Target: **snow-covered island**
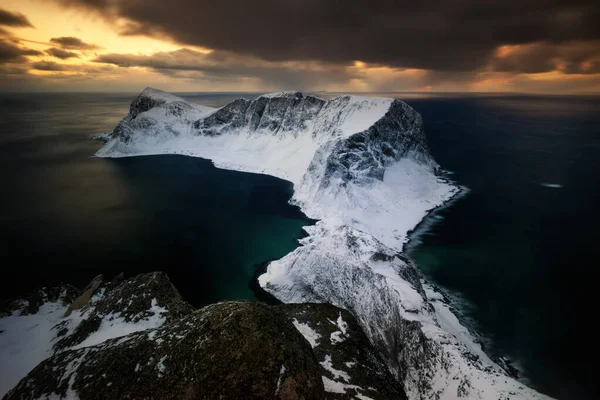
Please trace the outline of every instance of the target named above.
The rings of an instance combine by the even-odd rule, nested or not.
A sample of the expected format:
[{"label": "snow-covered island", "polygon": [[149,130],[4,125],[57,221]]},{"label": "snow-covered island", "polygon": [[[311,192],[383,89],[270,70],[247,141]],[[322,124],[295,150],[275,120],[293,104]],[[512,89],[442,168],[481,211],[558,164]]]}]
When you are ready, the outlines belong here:
[{"label": "snow-covered island", "polygon": [[[328,100],[309,94],[286,92],[264,95],[252,100],[239,99],[219,109],[193,104],[168,93],[148,88],[132,102],[129,113],[105,139],[105,145],[96,153],[97,157],[123,157],[162,154],[180,154],[210,159],[220,168],[268,174],[291,181],[294,185],[293,201],[309,217],[319,221],[306,229],[308,235],[297,249],[279,260],[271,262],[258,282],[264,289],[285,303],[330,303],[351,313],[385,365],[384,374],[390,373],[409,399],[535,399],[546,398],[515,379],[487,356],[474,338],[450,310],[442,297],[423,281],[412,263],[403,253],[409,234],[430,212],[461,193],[461,189],[447,179],[429,153],[420,115],[404,102],[395,99],[352,96],[342,96]],[[338,372],[323,379],[324,389],[330,393],[369,396],[326,358],[319,360],[321,368]],[[326,338],[295,318],[293,324],[311,345],[325,341],[333,343],[344,339],[344,321],[332,320],[337,329]]]}]

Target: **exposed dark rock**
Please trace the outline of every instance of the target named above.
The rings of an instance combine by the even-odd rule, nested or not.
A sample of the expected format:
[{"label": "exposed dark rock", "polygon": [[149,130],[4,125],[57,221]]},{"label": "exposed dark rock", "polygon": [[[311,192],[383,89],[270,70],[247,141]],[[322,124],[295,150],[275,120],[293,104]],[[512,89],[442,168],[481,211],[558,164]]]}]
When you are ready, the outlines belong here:
[{"label": "exposed dark rock", "polygon": [[184,301],[165,273],[160,272],[142,274],[122,281],[110,282],[97,288],[97,298],[92,305],[87,304],[91,312],[76,326],[71,334],[60,339],[54,346],[54,351],[60,351],[76,345],[82,342],[93,333],[98,330],[102,321],[110,319],[117,315],[124,323],[135,323],[159,313],[167,321],[176,320],[193,311],[193,307]]},{"label": "exposed dark rock", "polygon": [[245,114],[250,104],[250,101],[245,99],[238,99],[225,106],[206,118],[194,122],[193,127],[198,130],[203,131],[206,135],[213,136],[242,127],[245,123]]},{"label": "exposed dark rock", "polygon": [[321,365],[321,374],[331,381],[348,385],[345,393],[328,393],[326,398],[335,399],[353,399],[360,395],[373,399],[407,399],[401,385],[388,370],[385,363],[375,350],[353,316],[347,311],[326,303],[306,303],[302,304],[288,304],[277,307],[294,322],[309,326],[319,337],[312,351]]},{"label": "exposed dark rock", "polygon": [[62,352],[41,363],[8,394],[6,399],[40,398],[52,393],[62,396],[75,392],[82,399],[133,398],[180,399],[264,399],[271,398],[294,399],[314,399],[325,398],[320,369],[308,343],[280,310],[258,303],[231,302],[211,305],[155,330],[134,333],[124,338],[113,339],[93,347]]},{"label": "exposed dark rock", "polygon": [[84,288],[82,294],[70,304],[66,312],[65,313],[65,317],[71,315],[72,311],[77,310],[82,308],[88,304],[92,296],[102,283],[104,279],[102,275],[98,275]]},{"label": "exposed dark rock", "polygon": [[112,288],[108,287],[107,290],[95,306],[96,312],[105,315],[111,313],[117,313],[128,322],[135,322],[147,316],[153,300],[168,311],[168,319],[175,320],[193,311],[193,307],[185,302],[177,290],[164,272],[152,272],[154,273],[141,274],[125,280]]},{"label": "exposed dark rock", "polygon": [[[141,274],[129,279],[101,284],[88,303],[79,312],[85,313],[85,318],[73,329],[68,325],[69,317],[53,328],[58,341],[54,347],[54,355],[43,361],[25,377],[4,399],[24,399],[73,396],[83,399],[126,398],[185,399],[323,399],[347,399],[363,396],[374,399],[406,399],[403,391],[350,313],[328,304],[293,304],[273,306],[255,302],[228,302],[211,305],[195,311],[182,299],[164,273]],[[156,304],[165,309],[165,323],[158,327],[107,340],[93,346],[77,347],[115,314],[130,322],[141,321]],[[318,338],[316,343],[308,336],[303,326],[315,332]]]},{"label": "exposed dark rock", "polygon": [[327,101],[312,95],[306,95],[300,92],[282,93],[275,97],[260,97],[254,100],[238,99],[228,104],[209,116],[194,122],[193,127],[202,135],[214,136],[244,128],[251,132],[256,131],[272,133],[295,132],[301,132],[307,128],[309,121],[315,117]]},{"label": "exposed dark rock", "polygon": [[[353,182],[367,186],[374,180],[383,180],[386,167],[408,155],[415,159],[433,166],[437,166],[429,154],[421,117],[417,112],[405,103],[399,100],[393,100],[386,114],[365,131],[354,134],[345,140],[336,142],[333,149],[319,149],[328,153],[321,187],[328,187],[332,181],[339,179],[344,183]],[[334,99],[329,102],[349,102],[350,96],[343,96]],[[321,163],[320,158],[314,157],[313,162]]]}]

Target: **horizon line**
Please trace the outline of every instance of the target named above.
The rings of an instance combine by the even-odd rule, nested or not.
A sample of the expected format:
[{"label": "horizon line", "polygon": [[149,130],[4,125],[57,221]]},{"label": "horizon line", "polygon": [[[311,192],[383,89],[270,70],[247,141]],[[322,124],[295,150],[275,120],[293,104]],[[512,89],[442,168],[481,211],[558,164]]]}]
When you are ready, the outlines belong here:
[{"label": "horizon line", "polygon": [[[600,91],[596,92],[570,92],[566,93],[548,92],[520,92],[498,91],[425,91],[336,91],[314,90],[284,90],[262,91],[172,91],[157,89],[168,93],[185,94],[260,94],[284,92],[296,92],[320,94],[395,94],[428,95],[516,95],[539,96],[600,96]],[[145,88],[138,91],[121,91],[69,90],[5,91],[0,91],[0,94],[69,94],[73,94],[77,93],[84,94],[140,94]]]}]

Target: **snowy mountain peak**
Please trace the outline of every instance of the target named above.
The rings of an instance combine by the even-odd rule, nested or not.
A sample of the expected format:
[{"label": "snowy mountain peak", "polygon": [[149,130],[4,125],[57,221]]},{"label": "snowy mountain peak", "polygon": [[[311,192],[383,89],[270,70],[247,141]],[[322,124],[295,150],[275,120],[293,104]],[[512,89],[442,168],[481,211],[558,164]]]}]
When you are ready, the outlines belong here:
[{"label": "snowy mountain peak", "polygon": [[147,97],[152,98],[157,100],[161,100],[165,102],[184,101],[183,99],[170,93],[157,89],[150,87],[146,87],[139,96],[142,97]]},{"label": "snowy mountain peak", "polygon": [[258,97],[267,98],[278,98],[276,97],[285,98],[297,98],[297,99],[308,96],[309,95],[299,91],[280,91],[282,92],[278,92],[266,93]]}]

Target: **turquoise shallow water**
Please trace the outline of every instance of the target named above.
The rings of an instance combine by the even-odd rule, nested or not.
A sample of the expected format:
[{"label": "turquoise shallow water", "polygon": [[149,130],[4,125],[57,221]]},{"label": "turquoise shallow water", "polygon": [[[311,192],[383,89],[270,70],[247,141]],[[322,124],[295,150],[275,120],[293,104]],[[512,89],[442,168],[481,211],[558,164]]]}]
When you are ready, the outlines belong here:
[{"label": "turquoise shallow water", "polygon": [[[3,279],[0,288],[3,298],[20,295],[37,286],[60,280],[81,286],[101,272],[109,277],[123,271],[127,275],[157,270],[165,270],[185,298],[197,306],[223,300],[254,299],[255,295],[249,286],[257,265],[269,259],[280,258],[297,247],[297,239],[302,236],[302,227],[310,223],[298,209],[287,203],[292,194],[292,183],[268,176],[216,169],[208,160],[179,156],[156,156],[121,159],[100,159],[91,157],[102,143],[88,139],[90,135],[110,130],[126,113],[133,95],[67,94],[46,95],[1,95],[0,100],[0,178],[4,189],[0,201],[0,251],[6,260],[16,260],[16,265],[6,265],[13,279]],[[231,95],[200,95],[201,102],[218,105],[227,102]]]}]

